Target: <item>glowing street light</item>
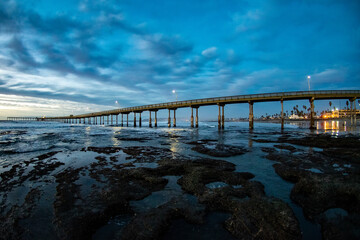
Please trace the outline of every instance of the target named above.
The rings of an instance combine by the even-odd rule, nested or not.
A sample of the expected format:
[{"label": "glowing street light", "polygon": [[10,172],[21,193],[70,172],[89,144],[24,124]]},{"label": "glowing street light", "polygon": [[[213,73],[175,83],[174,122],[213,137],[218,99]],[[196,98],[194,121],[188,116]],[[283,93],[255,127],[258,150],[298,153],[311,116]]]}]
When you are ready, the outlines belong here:
[{"label": "glowing street light", "polygon": [[308,86],[310,92],[310,82],[311,76],[309,74],[307,77],[308,81]]},{"label": "glowing street light", "polygon": [[176,91],[174,90],[172,90],[172,93],[176,95],[176,101],[178,101],[178,96]]}]

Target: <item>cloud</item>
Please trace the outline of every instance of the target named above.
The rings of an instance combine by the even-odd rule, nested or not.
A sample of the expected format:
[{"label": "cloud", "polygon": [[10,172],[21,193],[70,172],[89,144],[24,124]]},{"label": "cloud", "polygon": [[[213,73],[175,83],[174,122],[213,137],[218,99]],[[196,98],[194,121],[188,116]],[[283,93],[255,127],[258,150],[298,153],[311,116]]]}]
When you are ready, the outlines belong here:
[{"label": "cloud", "polygon": [[47,1],[35,2],[31,4],[19,1],[3,0],[0,5],[0,92],[9,94],[72,101],[110,106],[117,100],[130,106],[153,102],[168,101],[173,88],[177,89],[180,99],[272,91],[299,90],[307,89],[305,76],[311,74],[313,88],[355,88],[360,86],[360,53],[359,16],[355,10],[360,8],[358,1],[316,1],[307,3],[277,0],[265,1],[234,1],[224,5],[217,1],[209,1],[206,5],[188,1],[165,3],[160,9],[157,4],[111,0],[105,1],[82,0],[77,6],[72,3],[62,5],[61,9],[52,9]]},{"label": "cloud", "polygon": [[217,48],[215,47],[212,47],[208,48],[202,51],[201,53],[204,57],[209,58],[213,58],[217,56]]}]

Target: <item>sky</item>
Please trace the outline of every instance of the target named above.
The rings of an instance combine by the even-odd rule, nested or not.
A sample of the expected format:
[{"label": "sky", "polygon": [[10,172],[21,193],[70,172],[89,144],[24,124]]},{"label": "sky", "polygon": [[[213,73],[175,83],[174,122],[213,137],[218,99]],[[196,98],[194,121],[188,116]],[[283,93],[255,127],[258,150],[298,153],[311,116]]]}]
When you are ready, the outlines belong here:
[{"label": "sky", "polygon": [[[75,114],[164,102],[179,100],[258,93],[308,90],[307,76],[311,75],[310,90],[360,89],[360,0],[352,0],[183,0],[179,1],[159,0],[146,1],[134,0],[0,0],[0,120],[10,116],[54,116]],[[227,107],[226,117],[242,117],[248,115],[248,107],[245,103]],[[255,115],[281,111],[278,103],[259,103],[255,108]],[[202,112],[206,118],[216,118],[216,107],[206,107]],[[323,101],[314,106],[320,110],[328,105],[328,101]],[[308,104],[307,100],[299,103],[286,103],[285,108],[291,109],[294,104]],[[346,102],[336,100],[335,103],[344,106]],[[184,117],[189,113],[183,110]]]}]

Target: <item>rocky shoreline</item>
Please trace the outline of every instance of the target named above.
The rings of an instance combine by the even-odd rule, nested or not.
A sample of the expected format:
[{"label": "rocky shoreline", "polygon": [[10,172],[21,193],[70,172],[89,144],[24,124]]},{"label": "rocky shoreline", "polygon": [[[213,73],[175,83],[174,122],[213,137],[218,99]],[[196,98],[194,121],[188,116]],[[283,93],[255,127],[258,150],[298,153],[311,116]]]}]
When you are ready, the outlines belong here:
[{"label": "rocky shoreline", "polygon": [[[223,231],[229,233],[229,238],[238,239],[301,239],[302,235],[298,220],[289,204],[280,199],[266,194],[263,183],[254,180],[254,174],[249,172],[236,171],[236,165],[226,160],[230,157],[245,154],[251,151],[248,147],[227,145],[216,140],[204,139],[192,142],[177,135],[176,140],[181,141],[200,156],[183,155],[172,151],[168,144],[157,146],[101,147],[86,147],[74,153],[69,152],[53,151],[8,167],[0,175],[1,206],[0,211],[0,239],[35,239],[42,234],[35,231],[31,222],[36,222],[41,216],[52,239],[91,239],[115,219],[124,219],[112,231],[112,239],[161,239],[179,218],[194,226],[205,224],[207,215],[220,212],[228,214],[222,224]],[[326,135],[310,135],[295,137],[285,133],[277,138],[262,138],[261,134],[252,134],[254,143],[271,145],[260,147],[268,160],[274,161],[273,168],[281,178],[294,184],[290,196],[292,201],[302,208],[305,216],[310,221],[321,225],[322,239],[359,239],[360,197],[360,170],[359,137],[354,135],[336,136]],[[11,204],[14,192],[21,192],[24,196],[23,204]],[[72,153],[75,159],[88,159],[88,161],[71,164],[67,163]],[[118,137],[123,141],[143,142],[148,139]],[[139,202],[150,204],[147,208],[136,208]],[[153,199],[158,195],[162,196],[155,204]]]}]

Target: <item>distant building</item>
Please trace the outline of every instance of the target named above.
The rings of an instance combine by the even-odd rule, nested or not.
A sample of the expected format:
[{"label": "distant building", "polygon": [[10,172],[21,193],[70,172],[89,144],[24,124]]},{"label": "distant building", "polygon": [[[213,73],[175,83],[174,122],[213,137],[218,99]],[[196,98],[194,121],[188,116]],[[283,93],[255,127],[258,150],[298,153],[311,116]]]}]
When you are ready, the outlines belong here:
[{"label": "distant building", "polygon": [[[321,116],[321,118],[343,118],[350,117],[352,112],[351,110],[341,109],[343,110],[336,110],[328,111],[324,112]],[[356,110],[356,115],[358,116],[359,115],[360,117],[360,110]],[[353,111],[354,113],[355,111],[355,110]]]},{"label": "distant building", "polygon": [[289,116],[289,119],[304,119],[304,117],[303,116],[299,116],[295,114],[293,114]]}]

